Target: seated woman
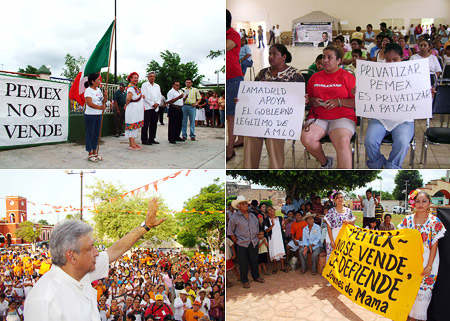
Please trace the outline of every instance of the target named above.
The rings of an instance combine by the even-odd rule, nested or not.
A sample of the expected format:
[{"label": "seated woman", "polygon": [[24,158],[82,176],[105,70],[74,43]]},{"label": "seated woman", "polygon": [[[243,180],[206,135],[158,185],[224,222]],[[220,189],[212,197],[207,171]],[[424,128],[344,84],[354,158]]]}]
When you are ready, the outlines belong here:
[{"label": "seated woman", "polygon": [[343,58],[343,63],[344,65],[348,65],[352,64],[352,52],[357,49],[361,50],[362,54],[362,56],[366,61],[367,59],[367,55],[365,50],[360,48],[362,48],[362,46],[363,42],[359,39],[352,39],[351,41],[351,45],[352,51],[350,51],[346,52]]},{"label": "seated woman", "polygon": [[352,168],[352,154],[350,146],[350,142],[356,128],[355,99],[351,91],[355,86],[356,79],[353,75],[339,67],[342,61],[342,51],[334,46],[329,46],[323,50],[323,60],[324,70],[312,75],[308,83],[307,89],[308,99],[307,104],[312,106],[301,134],[301,141],[309,153],[313,155],[321,164],[321,168],[326,169],[332,168],[334,160],[332,157],[325,157],[320,140],[328,134],[336,150],[337,156],[338,168]]},{"label": "seated woman", "polygon": [[[314,63],[307,68],[311,70],[313,71],[316,72],[323,70],[323,54],[319,54],[316,58]],[[311,74],[314,72],[308,71],[309,74]]]},{"label": "seated woman", "polygon": [[245,37],[241,38],[241,46],[239,54],[239,60],[241,67],[244,78],[246,73],[247,68],[252,66],[253,62],[251,58],[251,49],[249,48],[247,39]]},{"label": "seated woman", "polygon": [[[405,119],[398,121],[386,119],[370,119],[365,136],[365,147],[368,158],[367,166],[372,169],[379,169],[383,168],[390,169],[400,169],[408,151],[410,142],[414,134],[414,121]],[[402,47],[398,44],[388,44],[385,48],[384,56],[387,63],[399,62],[403,60],[403,52]],[[380,149],[381,143],[385,136],[390,133],[392,137],[393,142],[392,146],[392,150],[387,160],[381,153]]]},{"label": "seated woman", "polygon": [[405,38],[404,37],[400,37],[398,43],[402,48],[403,52],[403,60],[409,60],[412,55],[412,52],[410,48],[408,47],[407,47]]},{"label": "seated woman", "polygon": [[[265,68],[260,71],[255,78],[255,81],[284,82],[304,82],[304,79],[299,70],[286,64],[292,62],[292,56],[285,46],[281,44],[275,44],[270,47],[269,52],[269,61],[270,67]],[[279,139],[252,137],[245,137],[244,144],[244,168],[249,169],[259,168],[263,142],[265,141],[269,157],[269,167],[273,169],[284,167],[284,139]]]},{"label": "seated woman", "polygon": [[383,37],[381,45],[382,46],[375,54],[375,58],[371,60],[378,62],[385,62],[385,48],[387,44],[392,43],[392,39],[388,36],[387,35]]},{"label": "seated woman", "polygon": [[423,59],[428,59],[429,61],[430,73],[435,74],[437,78],[438,77],[439,77],[442,70],[438,60],[435,56],[431,54],[431,45],[430,41],[423,39],[418,43],[419,45],[419,52],[416,54],[412,56],[410,60]]}]

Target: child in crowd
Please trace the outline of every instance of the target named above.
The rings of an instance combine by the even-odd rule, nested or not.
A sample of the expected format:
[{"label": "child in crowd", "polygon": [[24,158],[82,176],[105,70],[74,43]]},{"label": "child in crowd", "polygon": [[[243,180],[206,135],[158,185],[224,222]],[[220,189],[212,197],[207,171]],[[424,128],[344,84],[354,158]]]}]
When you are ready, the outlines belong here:
[{"label": "child in crowd", "polygon": [[[323,70],[323,54],[319,54],[316,58],[315,62],[307,68],[315,72],[317,72]],[[313,74],[313,72],[309,71],[308,72],[309,74]]]},{"label": "child in crowd", "polygon": [[267,240],[264,236],[264,232],[260,231],[258,235],[259,242],[258,249],[258,266],[260,276],[261,274],[261,270],[264,270],[264,275],[269,275],[267,272],[268,252],[268,244]]},{"label": "child in crowd", "polygon": [[359,60],[367,60],[362,56],[362,52],[361,49],[354,49],[352,52],[351,57],[352,55],[352,63],[348,65],[346,65],[344,69],[353,73],[357,72],[356,71],[356,61]]},{"label": "child in crowd", "polygon": [[447,46],[445,50],[445,55],[444,53],[443,58],[444,66],[448,64],[450,64],[450,46]]}]

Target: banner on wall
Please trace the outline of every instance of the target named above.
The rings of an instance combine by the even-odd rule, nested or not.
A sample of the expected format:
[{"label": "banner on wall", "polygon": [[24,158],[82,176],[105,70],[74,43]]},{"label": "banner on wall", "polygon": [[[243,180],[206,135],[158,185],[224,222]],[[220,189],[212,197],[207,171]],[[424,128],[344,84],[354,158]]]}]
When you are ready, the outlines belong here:
[{"label": "banner on wall", "polygon": [[254,82],[242,81],[239,88],[238,97],[239,100],[236,106],[234,128],[234,135],[268,138],[300,140],[305,107],[305,83],[301,82]]},{"label": "banner on wall", "polygon": [[319,46],[319,43],[323,42],[322,34],[325,32],[328,34],[328,41],[331,41],[332,37],[332,26],[331,22],[303,22],[301,23],[297,23],[294,27],[294,43],[312,43],[315,47]]},{"label": "banner on wall", "polygon": [[356,115],[369,118],[396,120],[412,120],[417,119],[432,118],[432,100],[431,85],[428,59],[420,59],[391,63],[384,63],[358,60],[356,68],[356,91],[355,95]]},{"label": "banner on wall", "polygon": [[0,147],[50,143],[67,141],[68,137],[69,102],[68,98],[69,84],[43,80],[31,79],[0,75]]},{"label": "banner on wall", "polygon": [[421,274],[423,270],[423,244],[419,230],[406,229],[390,231],[373,231],[345,224],[340,231],[335,243],[335,247],[323,271],[322,275],[340,292],[359,305],[373,312],[395,321],[406,320],[417,295],[422,278]]}]

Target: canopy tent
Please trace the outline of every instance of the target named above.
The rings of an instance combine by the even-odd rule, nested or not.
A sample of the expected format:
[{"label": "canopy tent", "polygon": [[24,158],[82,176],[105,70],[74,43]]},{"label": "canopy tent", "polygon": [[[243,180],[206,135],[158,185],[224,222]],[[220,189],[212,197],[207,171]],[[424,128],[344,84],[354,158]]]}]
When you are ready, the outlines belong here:
[{"label": "canopy tent", "polygon": [[[331,16],[321,11],[314,11],[306,15],[293,20],[292,25],[292,30],[293,44],[300,44],[305,43],[317,45],[318,42],[321,41],[321,35],[323,31],[329,32],[329,41],[332,37],[331,31],[334,30],[341,31],[340,19]],[[302,35],[299,34],[301,31]]]}]

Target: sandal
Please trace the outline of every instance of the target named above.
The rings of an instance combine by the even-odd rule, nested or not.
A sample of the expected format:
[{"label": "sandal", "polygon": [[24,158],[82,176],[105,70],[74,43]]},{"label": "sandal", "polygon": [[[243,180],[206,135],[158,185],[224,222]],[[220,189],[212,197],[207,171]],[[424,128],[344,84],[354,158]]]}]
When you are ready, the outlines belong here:
[{"label": "sandal", "polygon": [[288,273],[288,271],[285,267],[285,269],[279,269],[285,273]]},{"label": "sandal", "polygon": [[276,274],[278,270],[274,270],[273,269],[272,274]]},{"label": "sandal", "polygon": [[98,161],[97,157],[93,154],[92,154],[88,156],[87,160],[91,162],[98,162]]},{"label": "sandal", "polygon": [[103,161],[103,158],[97,154],[93,155],[96,157],[98,161]]},{"label": "sandal", "polygon": [[250,286],[249,282],[246,282],[243,284],[243,288],[247,288],[246,289],[250,288]]},{"label": "sandal", "polygon": [[260,277],[260,278],[253,280],[256,282],[261,283],[265,283],[265,280]]}]

